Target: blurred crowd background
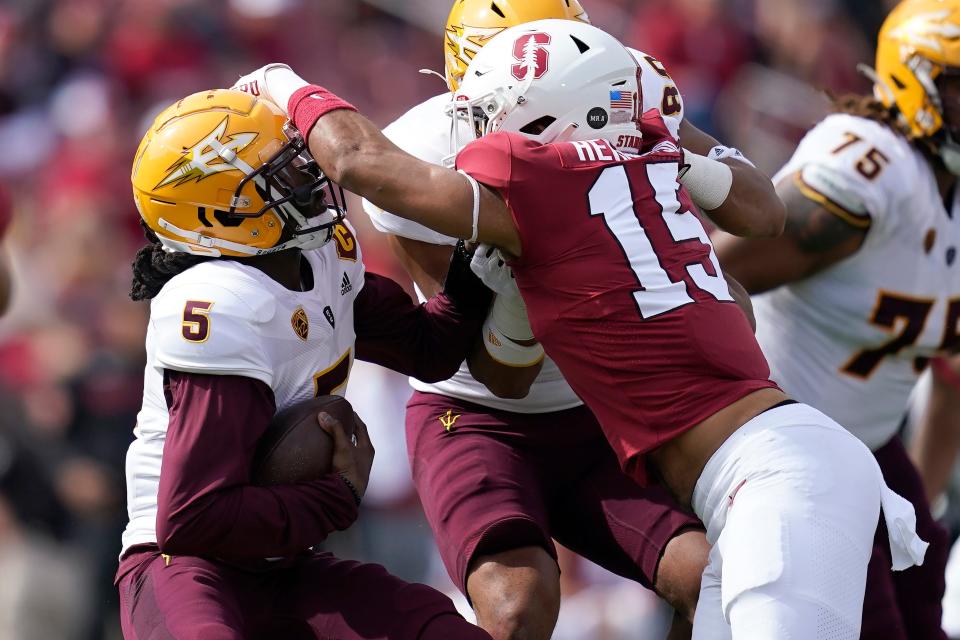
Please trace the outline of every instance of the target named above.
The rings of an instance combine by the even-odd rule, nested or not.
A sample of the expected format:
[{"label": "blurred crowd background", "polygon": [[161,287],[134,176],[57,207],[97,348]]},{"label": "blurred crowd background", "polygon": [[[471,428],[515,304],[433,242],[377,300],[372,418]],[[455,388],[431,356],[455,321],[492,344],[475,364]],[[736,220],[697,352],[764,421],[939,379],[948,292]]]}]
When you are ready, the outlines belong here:
[{"label": "blurred crowd background", "polygon": [[[0,640],[119,638],[113,577],[125,518],[123,462],[141,400],[146,305],[129,301],[130,259],[143,241],[127,181],[133,152],[154,115],[173,100],[195,91],[231,84],[236,77],[269,61],[285,60],[303,75],[344,95],[382,126],[419,101],[445,89],[439,78],[417,73],[422,67],[442,71],[442,30],[450,0],[24,0],[0,1],[0,186],[12,204],[15,220],[5,244],[13,263],[16,292],[10,314],[0,322]],[[786,159],[801,135],[829,109],[824,92],[866,92],[870,86],[856,71],[857,63],[872,63],[874,37],[891,0],[582,0],[594,23],[664,62],[682,91],[690,120],[740,149],[771,174]],[[371,488],[358,524],[328,542],[341,555],[382,562],[399,575],[454,592],[437,557],[408,475],[401,417],[409,389],[400,376],[358,362],[347,394],[372,430],[378,453]],[[602,640],[662,638],[667,615],[638,585],[626,584],[585,563],[563,557],[564,604],[555,639]],[[382,238],[374,231],[354,198],[349,213],[361,236],[368,269],[406,281]]]}]

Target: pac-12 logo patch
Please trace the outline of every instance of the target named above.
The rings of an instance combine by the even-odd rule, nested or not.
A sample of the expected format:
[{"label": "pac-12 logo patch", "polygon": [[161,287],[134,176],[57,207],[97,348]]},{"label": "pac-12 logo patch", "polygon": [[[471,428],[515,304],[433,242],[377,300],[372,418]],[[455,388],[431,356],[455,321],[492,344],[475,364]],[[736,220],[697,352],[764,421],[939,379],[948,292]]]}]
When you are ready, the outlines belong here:
[{"label": "pac-12 logo patch", "polygon": [[513,77],[521,81],[527,78],[529,74],[533,73],[533,79],[541,79],[549,69],[549,52],[545,46],[551,42],[551,35],[541,32],[535,32],[522,35],[514,42],[513,55],[517,63],[512,65],[511,70]]},{"label": "pac-12 logo patch", "polygon": [[309,330],[309,320],[305,311],[302,307],[298,307],[291,316],[291,324],[294,331],[299,338],[304,341],[308,340]]}]

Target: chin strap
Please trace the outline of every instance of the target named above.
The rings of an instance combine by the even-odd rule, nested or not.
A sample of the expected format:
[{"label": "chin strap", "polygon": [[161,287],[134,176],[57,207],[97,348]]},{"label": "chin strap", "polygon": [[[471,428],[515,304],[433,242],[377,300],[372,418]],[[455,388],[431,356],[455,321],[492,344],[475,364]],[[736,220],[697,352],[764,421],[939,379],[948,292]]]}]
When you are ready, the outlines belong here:
[{"label": "chin strap", "polygon": [[188,242],[179,241],[161,235],[157,235],[166,250],[210,257],[218,257],[222,255],[221,249],[235,252],[245,256],[254,256],[271,254],[293,248],[309,249],[318,248],[327,243],[332,237],[332,227],[325,228],[308,234],[297,236],[290,240],[270,248],[257,248],[226,240],[203,235],[197,232],[182,229],[160,217],[158,221],[159,226],[166,231],[187,240]]}]

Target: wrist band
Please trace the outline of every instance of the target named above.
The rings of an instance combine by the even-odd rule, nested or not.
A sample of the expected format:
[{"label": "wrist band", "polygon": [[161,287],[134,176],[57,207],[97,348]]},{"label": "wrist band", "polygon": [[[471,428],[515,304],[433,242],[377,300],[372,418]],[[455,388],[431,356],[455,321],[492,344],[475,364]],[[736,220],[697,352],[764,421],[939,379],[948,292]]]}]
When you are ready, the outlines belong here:
[{"label": "wrist band", "polygon": [[361,504],[362,498],[357,488],[346,476],[343,472],[338,472],[338,475],[350,491],[353,496],[356,505],[358,506]]},{"label": "wrist band", "polygon": [[290,98],[287,106],[289,116],[294,125],[298,129],[305,139],[309,136],[310,131],[320,117],[334,110],[345,109],[357,111],[356,107],[324,88],[316,85],[308,85],[297,90]]},{"label": "wrist band", "polygon": [[478,237],[478,226],[480,202],[480,193],[479,184],[477,180],[462,170],[457,171],[465,177],[466,177],[471,185],[473,193],[472,226],[472,234],[468,242],[476,242]]}]

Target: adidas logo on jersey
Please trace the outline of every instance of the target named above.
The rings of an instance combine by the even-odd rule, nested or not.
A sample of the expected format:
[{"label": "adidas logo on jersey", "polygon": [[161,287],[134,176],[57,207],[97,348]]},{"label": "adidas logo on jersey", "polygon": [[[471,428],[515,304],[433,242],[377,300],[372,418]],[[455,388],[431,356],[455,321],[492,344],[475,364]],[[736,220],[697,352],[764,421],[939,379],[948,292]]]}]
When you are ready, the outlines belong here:
[{"label": "adidas logo on jersey", "polygon": [[349,279],[348,275],[344,271],[343,276],[341,283],[341,294],[342,296],[352,291],[352,284]]}]

